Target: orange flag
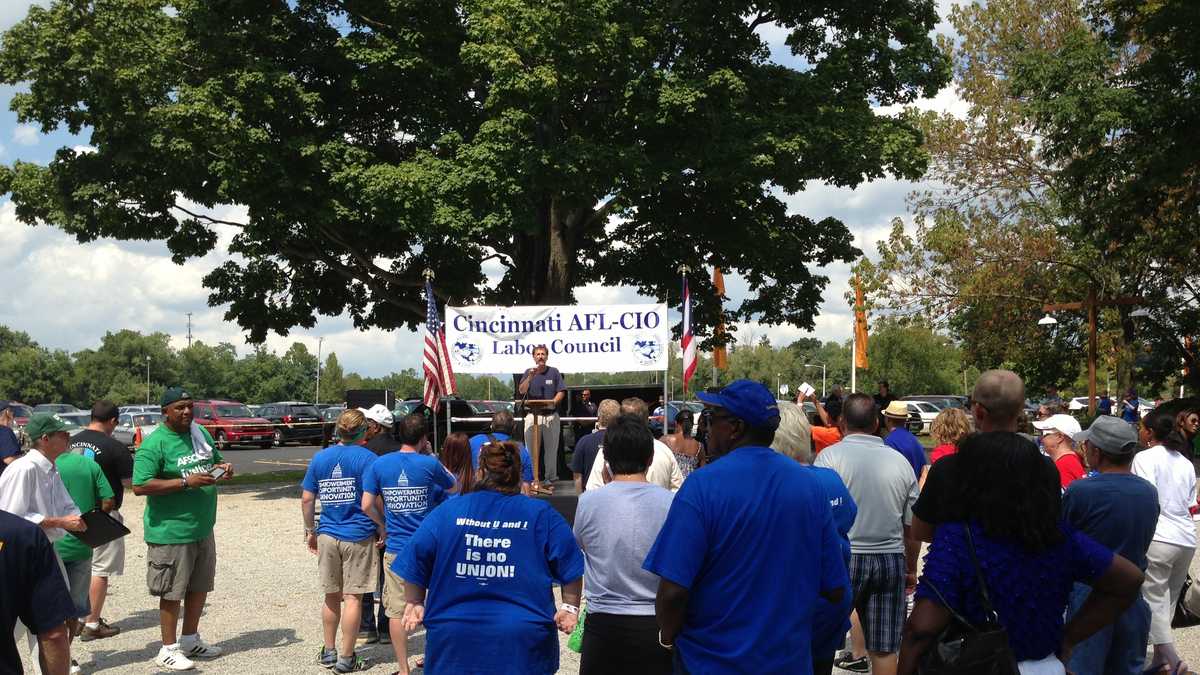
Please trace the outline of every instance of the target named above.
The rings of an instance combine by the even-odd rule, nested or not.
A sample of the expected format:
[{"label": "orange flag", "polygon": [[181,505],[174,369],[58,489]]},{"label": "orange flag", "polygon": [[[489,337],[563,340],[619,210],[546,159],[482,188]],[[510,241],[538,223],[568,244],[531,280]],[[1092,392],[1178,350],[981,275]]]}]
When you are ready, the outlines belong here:
[{"label": "orange flag", "polygon": [[868,344],[867,314],[863,298],[862,288],[856,275],[855,280],[855,305],[854,309],[855,323],[854,329],[855,333],[855,366],[858,368],[869,369],[867,352]]},{"label": "orange flag", "polygon": [[[726,349],[723,345],[714,349],[712,357],[714,367],[724,370],[728,368],[728,357]],[[719,267],[714,267],[712,282],[718,296],[724,296],[725,292],[723,277]],[[724,330],[723,321],[719,320],[715,330],[715,335],[721,338],[724,334]]]}]

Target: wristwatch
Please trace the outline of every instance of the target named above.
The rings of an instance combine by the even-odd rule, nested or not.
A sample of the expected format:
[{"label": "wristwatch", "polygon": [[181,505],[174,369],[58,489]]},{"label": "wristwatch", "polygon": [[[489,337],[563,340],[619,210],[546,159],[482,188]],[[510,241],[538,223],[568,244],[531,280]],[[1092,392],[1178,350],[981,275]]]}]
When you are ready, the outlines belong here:
[{"label": "wristwatch", "polygon": [[187,478],[185,477],[181,477],[181,489],[185,490],[189,487],[187,482]]},{"label": "wristwatch", "polygon": [[674,647],[674,643],[668,644],[663,642],[661,628],[658,633],[658,641],[659,645],[665,649],[669,650],[673,650]]},{"label": "wristwatch", "polygon": [[560,606],[560,609],[574,615],[578,615],[580,610],[577,606],[563,602]]}]

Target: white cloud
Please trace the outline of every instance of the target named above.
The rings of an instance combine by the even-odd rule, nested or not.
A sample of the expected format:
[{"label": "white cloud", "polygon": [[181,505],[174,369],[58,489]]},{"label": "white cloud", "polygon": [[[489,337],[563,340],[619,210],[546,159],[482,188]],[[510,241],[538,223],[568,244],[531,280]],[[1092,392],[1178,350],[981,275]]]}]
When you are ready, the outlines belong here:
[{"label": "white cloud", "polygon": [[0,30],[6,30],[10,28],[19,21],[25,18],[31,6],[36,5],[45,6],[49,5],[49,0],[38,0],[34,1],[26,0],[3,0],[0,4]]},{"label": "white cloud", "polygon": [[24,146],[31,146],[39,143],[40,132],[37,126],[30,124],[21,124],[16,126],[13,130],[12,138],[14,143]]}]

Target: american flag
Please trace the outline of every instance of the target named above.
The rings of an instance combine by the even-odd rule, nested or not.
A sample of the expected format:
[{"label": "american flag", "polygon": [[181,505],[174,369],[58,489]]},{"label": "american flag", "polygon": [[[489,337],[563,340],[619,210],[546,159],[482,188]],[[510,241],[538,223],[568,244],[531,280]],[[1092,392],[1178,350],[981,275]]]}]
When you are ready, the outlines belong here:
[{"label": "american flag", "polygon": [[686,276],[683,277],[683,307],[682,334],[681,345],[683,353],[683,389],[686,394],[688,383],[693,376],[696,369],[696,348],[691,323],[690,293]]},{"label": "american flag", "polygon": [[448,356],[444,329],[439,319],[431,283],[427,279],[425,287],[427,302],[427,328],[423,356],[423,365],[425,380],[423,403],[427,406],[436,410],[440,397],[456,394],[456,382]]}]

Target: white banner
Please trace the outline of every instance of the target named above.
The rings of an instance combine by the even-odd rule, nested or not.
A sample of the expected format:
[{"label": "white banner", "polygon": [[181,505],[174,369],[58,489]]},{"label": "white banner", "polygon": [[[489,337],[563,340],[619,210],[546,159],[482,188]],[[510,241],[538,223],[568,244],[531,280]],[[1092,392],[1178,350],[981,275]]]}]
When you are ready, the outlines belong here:
[{"label": "white banner", "polygon": [[445,330],[452,366],[457,373],[521,373],[533,366],[532,351],[535,346],[544,345],[549,349],[548,364],[565,373],[588,372],[659,371],[666,370],[669,330],[666,304],[635,305],[476,307],[446,307]]}]

